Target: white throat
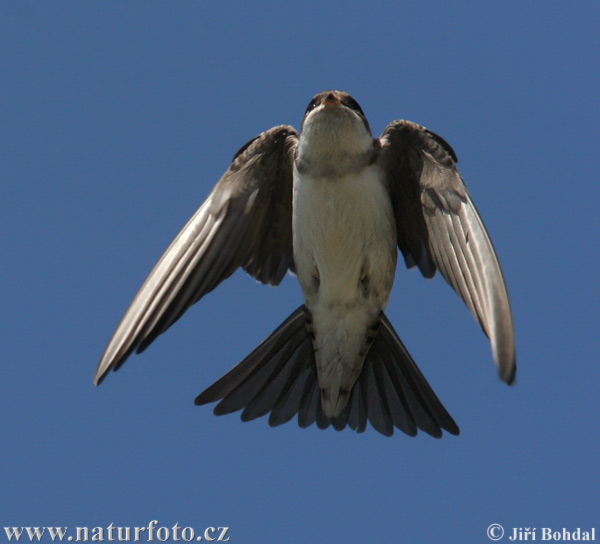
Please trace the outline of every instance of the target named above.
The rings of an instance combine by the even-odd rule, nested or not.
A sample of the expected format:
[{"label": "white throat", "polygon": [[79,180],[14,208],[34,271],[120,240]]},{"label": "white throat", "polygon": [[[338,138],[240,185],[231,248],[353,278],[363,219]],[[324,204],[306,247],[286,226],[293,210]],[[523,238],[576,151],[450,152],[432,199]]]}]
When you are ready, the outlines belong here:
[{"label": "white throat", "polygon": [[310,112],[304,121],[301,135],[299,140],[296,164],[299,172],[309,174],[313,177],[338,177],[351,172],[358,172],[373,162],[375,149],[372,135],[361,117],[348,108],[341,106],[334,107],[321,105]]}]

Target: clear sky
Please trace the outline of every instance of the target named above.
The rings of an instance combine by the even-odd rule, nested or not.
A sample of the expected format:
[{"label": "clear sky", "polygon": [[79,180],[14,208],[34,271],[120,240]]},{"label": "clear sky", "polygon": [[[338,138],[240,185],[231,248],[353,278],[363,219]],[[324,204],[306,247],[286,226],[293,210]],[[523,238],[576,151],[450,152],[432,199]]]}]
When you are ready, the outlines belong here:
[{"label": "clear sky", "polygon": [[[595,528],[600,540],[599,309],[599,192],[598,188],[600,9],[598,2],[377,2],[319,3],[187,2],[5,2],[0,5],[0,265],[2,358],[0,376],[0,526],[146,526],[153,520],[166,527],[229,526],[231,543],[362,542],[487,542],[486,530],[492,522],[513,527]],[[298,428],[295,421],[273,430],[264,418],[243,424],[237,415],[214,417],[211,406],[194,407],[193,398],[250,352],[302,301],[296,279],[288,276],[278,289],[263,286],[241,271],[200,302],[142,355],[133,357],[97,389],[92,383],[96,365],[121,316],[157,259],[217,181],[240,146],[262,131],[281,123],[299,127],[307,104],[315,93],[332,87],[348,91],[361,103],[376,136],[394,119],[409,119],[436,131],[455,148],[462,173],[495,243],[511,293],[517,336],[518,374],[514,389],[498,380],[488,342],[462,303],[440,277],[430,281],[400,265],[387,314],[438,395],[461,428],[461,436],[381,436],[369,428],[364,434]]]}]

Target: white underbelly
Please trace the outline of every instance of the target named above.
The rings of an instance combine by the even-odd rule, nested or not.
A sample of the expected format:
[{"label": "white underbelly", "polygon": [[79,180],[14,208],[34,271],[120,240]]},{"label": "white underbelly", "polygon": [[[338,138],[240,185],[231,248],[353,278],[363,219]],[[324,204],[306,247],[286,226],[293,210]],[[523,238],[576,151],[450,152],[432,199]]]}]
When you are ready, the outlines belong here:
[{"label": "white underbelly", "polygon": [[293,219],[294,253],[296,271],[308,304],[352,303],[363,300],[367,290],[374,304],[386,306],[393,281],[396,262],[396,231],[390,199],[378,176],[379,171],[375,165],[363,170],[360,174],[348,175],[339,179],[314,179],[294,173]]}]

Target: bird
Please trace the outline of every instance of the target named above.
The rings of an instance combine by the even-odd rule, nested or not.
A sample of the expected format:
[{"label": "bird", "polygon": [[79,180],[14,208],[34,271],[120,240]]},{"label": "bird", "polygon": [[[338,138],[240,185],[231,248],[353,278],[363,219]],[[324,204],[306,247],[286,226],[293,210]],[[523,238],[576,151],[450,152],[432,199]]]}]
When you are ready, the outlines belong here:
[{"label": "bird", "polygon": [[286,124],[266,130],[241,147],[214,189],[166,250],[138,292],[115,331],[98,365],[94,384],[99,385],[110,370],[118,370],[133,352],[142,352],[193,305],[241,267],[262,284],[279,285],[288,272],[298,278],[304,301],[270,336],[236,366],[194,399],[197,406],[219,401],[213,410],[217,416],[242,410],[241,419],[246,422],[269,414],[268,422],[273,428],[297,417],[299,426],[365,431],[367,424],[387,437],[397,429],[413,437],[420,430],[439,439],[445,431],[458,436],[459,428],[434,392],[384,313],[390,298],[399,252],[408,268],[417,267],[425,278],[432,278],[437,270],[458,294],[489,339],[500,379],[512,386],[516,372],[515,332],[508,290],[495,249],[456,164],[458,160],[453,148],[441,137],[421,125],[405,120],[393,120],[376,139],[359,103],[346,92],[331,89],[315,95],[306,109],[300,132]]}]

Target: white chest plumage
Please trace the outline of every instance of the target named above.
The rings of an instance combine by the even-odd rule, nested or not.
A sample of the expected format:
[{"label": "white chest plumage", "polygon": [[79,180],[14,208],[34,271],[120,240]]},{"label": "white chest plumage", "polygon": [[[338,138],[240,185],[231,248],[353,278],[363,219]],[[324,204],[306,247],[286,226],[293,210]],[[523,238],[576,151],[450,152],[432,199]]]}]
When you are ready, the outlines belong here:
[{"label": "white chest plumage", "polygon": [[294,246],[294,258],[299,279],[308,302],[336,303],[350,303],[364,299],[365,280],[371,285],[370,294],[377,299],[378,306],[385,306],[392,285],[396,254],[396,241],[395,226],[390,200],[379,178],[379,170],[375,164],[356,174],[348,174],[340,178],[313,179],[310,175],[294,173],[293,220]]},{"label": "white chest plumage", "polygon": [[397,251],[395,225],[389,197],[380,179],[380,171],[376,163],[357,172],[337,178],[313,178],[309,175],[294,171],[293,220],[294,254],[296,270],[312,320],[317,367],[322,394],[323,407],[328,414],[336,415],[345,406],[348,394],[359,374],[364,361],[367,332],[378,320],[389,299],[394,277]]}]

